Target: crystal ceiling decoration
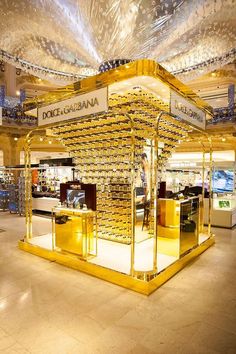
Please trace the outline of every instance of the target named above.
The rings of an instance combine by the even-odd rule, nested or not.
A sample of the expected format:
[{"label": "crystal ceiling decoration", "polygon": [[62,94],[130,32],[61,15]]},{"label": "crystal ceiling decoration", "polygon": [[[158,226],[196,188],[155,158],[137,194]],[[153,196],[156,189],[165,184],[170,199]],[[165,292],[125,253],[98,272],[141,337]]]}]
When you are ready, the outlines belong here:
[{"label": "crystal ceiling decoration", "polygon": [[186,81],[218,68],[230,62],[235,58],[236,39],[236,0],[87,0],[0,0],[0,32],[0,46],[2,59],[40,77],[45,76],[48,80],[77,81],[79,77],[94,75],[102,62],[117,59],[132,59],[147,58],[156,60],[168,70],[178,75],[182,80]]}]

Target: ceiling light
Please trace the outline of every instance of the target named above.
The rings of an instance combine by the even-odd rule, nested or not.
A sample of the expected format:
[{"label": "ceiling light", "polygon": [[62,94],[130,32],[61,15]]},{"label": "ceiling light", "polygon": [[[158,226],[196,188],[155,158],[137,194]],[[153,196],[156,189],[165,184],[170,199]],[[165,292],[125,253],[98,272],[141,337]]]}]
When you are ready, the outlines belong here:
[{"label": "ceiling light", "polygon": [[17,97],[18,96],[20,95],[20,91],[18,89],[16,92]]},{"label": "ceiling light", "polygon": [[39,140],[42,142],[43,140],[43,138],[41,136]]},{"label": "ceiling light", "polygon": [[52,142],[53,141],[49,140],[49,144],[52,144]]},{"label": "ceiling light", "polygon": [[18,141],[18,137],[14,137],[14,141]]},{"label": "ceiling light", "polygon": [[223,143],[224,142],[226,141],[226,138],[223,138],[221,139]]},{"label": "ceiling light", "polygon": [[212,72],[211,75],[212,77],[216,77],[216,73],[214,72]]}]

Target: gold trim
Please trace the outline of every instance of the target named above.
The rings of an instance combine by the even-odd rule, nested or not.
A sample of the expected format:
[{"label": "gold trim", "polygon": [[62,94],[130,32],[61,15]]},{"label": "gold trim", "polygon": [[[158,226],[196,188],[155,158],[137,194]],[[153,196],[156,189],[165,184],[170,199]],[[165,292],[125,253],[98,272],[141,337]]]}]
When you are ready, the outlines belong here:
[{"label": "gold trim", "polygon": [[27,110],[41,106],[46,105],[70,98],[71,97],[93,91],[99,88],[105,87],[111,84],[132,78],[136,76],[149,76],[160,80],[169,86],[169,88],[173,90],[191,102],[199,108],[203,110],[208,114],[212,115],[212,107],[198,96],[187,86],[166,70],[159,64],[153,60],[145,59],[141,59],[108,71],[82,80],[77,83],[69,85],[46,94],[29,99],[24,102],[24,109]]},{"label": "gold trim", "polygon": [[215,241],[213,236],[212,236],[196,248],[161,272],[153,279],[149,281],[140,280],[129,275],[124,274],[81,260],[74,256],[60,253],[55,251],[50,251],[23,241],[24,240],[18,241],[18,247],[22,250],[41,257],[76,270],[77,270],[104,280],[123,287],[145,295],[149,295],[171,278],[191,261],[202,253],[208,248],[213,245]]}]

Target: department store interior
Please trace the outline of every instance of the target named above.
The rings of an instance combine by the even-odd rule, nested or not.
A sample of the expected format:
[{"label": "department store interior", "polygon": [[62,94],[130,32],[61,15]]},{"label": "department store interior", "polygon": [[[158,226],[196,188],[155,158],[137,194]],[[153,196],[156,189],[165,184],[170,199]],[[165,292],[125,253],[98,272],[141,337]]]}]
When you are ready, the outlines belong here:
[{"label": "department store interior", "polygon": [[[10,313],[7,309],[14,294],[22,294],[13,303],[13,309],[23,305],[23,313],[29,305],[39,315],[45,325],[56,326],[55,322],[44,315],[37,301],[38,282],[34,283],[35,271],[40,273],[40,284],[48,283],[55,272],[58,282],[72,278],[75,285],[78,280],[84,297],[79,298],[79,307],[91,296],[90,289],[101,288],[101,293],[118,293],[124,304],[127,296],[133,297],[126,312],[146,307],[148,299],[156,299],[153,309],[157,311],[159,293],[174,290],[196,275],[199,285],[207,275],[218,278],[216,274],[235,264],[236,188],[236,137],[235,86],[236,82],[235,29],[236,11],[232,1],[108,1],[78,0],[57,2],[25,0],[19,3],[15,1],[0,4],[1,21],[0,59],[0,291],[0,349],[5,353],[56,353],[59,340],[40,339],[37,345],[30,340],[25,342],[13,332],[12,322],[1,323]],[[104,342],[100,343],[96,334],[91,344],[86,344],[94,329],[89,317],[94,308],[89,307],[89,313],[83,314],[81,336],[76,309],[73,315],[73,326],[58,324],[61,331],[61,353],[111,353],[113,348],[116,353],[162,353],[158,343],[147,338],[140,347],[133,338],[122,347],[122,341],[115,344],[109,343],[109,335],[104,335]],[[220,346],[212,340],[212,353],[233,353],[236,348],[236,332],[229,329],[233,337]],[[210,353],[208,346],[211,342],[193,348],[178,338],[181,352]],[[58,306],[60,294],[55,293],[47,305],[46,291],[40,290],[41,306],[45,306],[51,314],[53,300]],[[226,259],[229,248],[233,259],[221,268],[211,259]],[[169,343],[166,334],[163,353],[176,353],[178,348]],[[69,302],[75,307],[75,300],[71,294],[78,291],[67,284]],[[17,272],[17,267],[21,267],[21,277],[27,279],[29,285],[23,285]],[[200,278],[195,274],[201,267],[201,259],[206,259]],[[15,28],[6,41],[9,25]],[[194,283],[187,290],[194,293]],[[181,304],[182,313],[186,307],[183,300]],[[60,305],[55,311],[60,318]],[[178,287],[171,289],[171,282]],[[104,311],[113,311],[111,306]],[[156,326],[152,323],[152,333]]]}]

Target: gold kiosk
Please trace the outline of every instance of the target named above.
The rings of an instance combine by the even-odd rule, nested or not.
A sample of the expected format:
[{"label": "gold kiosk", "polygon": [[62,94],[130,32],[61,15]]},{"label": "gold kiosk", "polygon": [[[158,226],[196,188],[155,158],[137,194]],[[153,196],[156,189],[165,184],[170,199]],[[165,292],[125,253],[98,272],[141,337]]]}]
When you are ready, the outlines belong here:
[{"label": "gold kiosk", "polygon": [[[93,256],[85,255],[81,249],[77,251],[75,237],[68,247],[62,246],[59,239],[55,241],[55,232],[49,226],[44,234],[39,234],[34,226],[34,217],[31,210],[31,190],[30,145],[34,138],[34,130],[27,135],[25,148],[26,170],[26,217],[27,231],[25,237],[18,243],[21,249],[93,275],[111,282],[145,294],[150,294],[182,268],[192,259],[200,254],[215,242],[211,232],[209,215],[209,225],[204,229],[202,213],[204,198],[190,198],[183,200],[173,200],[159,199],[160,185],[167,160],[180,142],[185,140],[192,130],[197,129],[205,136],[205,125],[206,117],[211,115],[211,107],[153,60],[138,60],[86,79],[64,88],[28,101],[24,104],[26,109],[38,107],[39,130],[46,127],[48,133],[60,139],[74,159],[80,180],[84,183],[96,185],[97,195],[96,219],[97,233],[97,248],[92,246]],[[83,245],[83,239],[96,240],[96,237],[86,236],[86,232],[80,232],[80,238]],[[204,146],[203,157],[205,152],[212,152],[209,138],[209,146]],[[49,247],[42,246],[42,236]]]}]

